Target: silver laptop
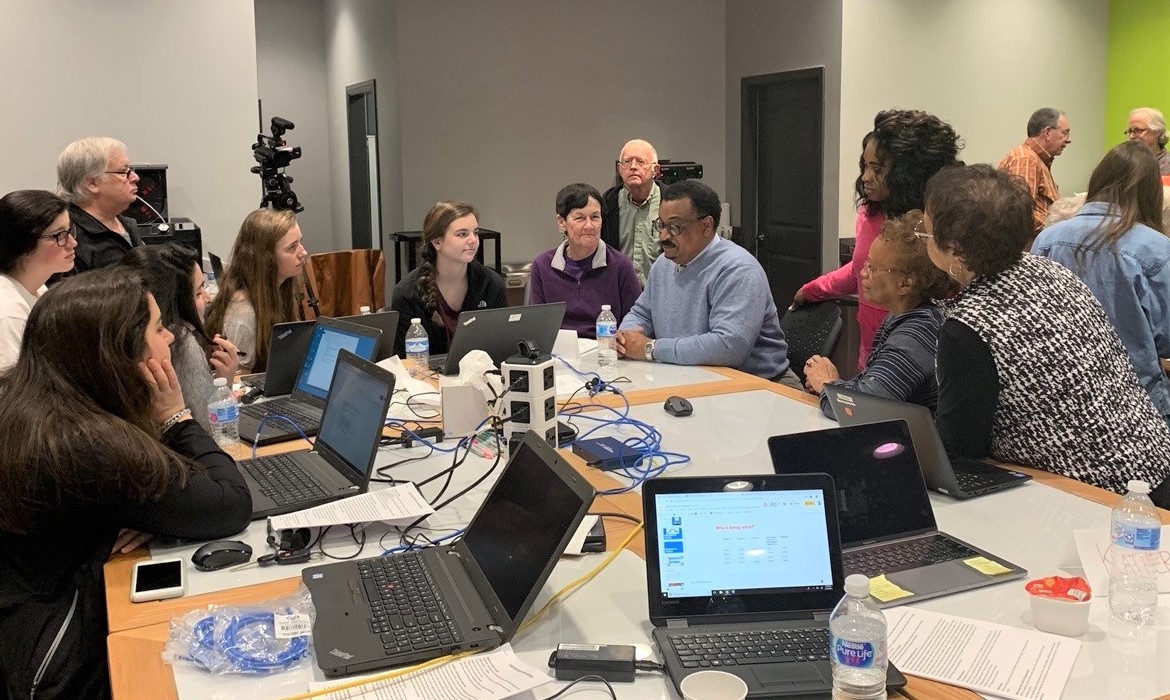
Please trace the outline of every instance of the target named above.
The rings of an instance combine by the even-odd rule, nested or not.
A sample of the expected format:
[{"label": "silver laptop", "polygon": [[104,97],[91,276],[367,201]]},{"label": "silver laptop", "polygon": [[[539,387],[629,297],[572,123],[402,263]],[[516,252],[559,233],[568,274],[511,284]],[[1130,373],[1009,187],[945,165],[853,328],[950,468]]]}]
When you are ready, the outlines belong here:
[{"label": "silver laptop", "polygon": [[302,450],[240,461],[239,465],[252,495],[253,520],[289,512],[366,492],[394,388],[395,378],[393,374],[343,349],[339,352],[323,414],[319,434],[311,450]]},{"label": "silver laptop", "polygon": [[521,340],[533,340],[541,353],[550,354],[565,313],[566,306],[564,302],[546,304],[468,311],[460,314],[448,353],[430,357],[430,368],[444,375],[458,375],[460,361],[471,350],[482,350],[488,354],[496,366],[518,352],[518,345]]},{"label": "silver laptop", "polygon": [[907,422],[928,488],[960,500],[997,492],[1024,484],[1033,478],[1029,475],[973,459],[948,456],[929,409],[923,406],[870,395],[856,390],[827,385],[824,390],[837,421],[843,426],[847,426],[901,419]]},{"label": "silver laptop", "polygon": [[877,588],[874,597],[887,607],[1013,580],[1027,575],[1023,568],[947,534],[938,529],[907,422],[899,420],[770,437],[767,441],[776,473],[826,472],[836,483],[838,512],[846,575],[860,573],[872,578],[884,575],[894,588]]}]

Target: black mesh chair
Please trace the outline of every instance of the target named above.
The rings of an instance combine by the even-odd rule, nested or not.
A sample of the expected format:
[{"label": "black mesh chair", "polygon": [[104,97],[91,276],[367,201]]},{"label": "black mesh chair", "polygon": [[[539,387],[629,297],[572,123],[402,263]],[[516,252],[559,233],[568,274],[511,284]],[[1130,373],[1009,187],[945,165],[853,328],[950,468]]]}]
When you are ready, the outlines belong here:
[{"label": "black mesh chair", "polygon": [[788,355],[791,369],[804,381],[805,377],[803,372],[806,361],[814,355],[831,356],[839,338],[843,325],[840,308],[834,300],[813,304],[807,304],[796,309],[787,311],[780,321],[788,346]]}]

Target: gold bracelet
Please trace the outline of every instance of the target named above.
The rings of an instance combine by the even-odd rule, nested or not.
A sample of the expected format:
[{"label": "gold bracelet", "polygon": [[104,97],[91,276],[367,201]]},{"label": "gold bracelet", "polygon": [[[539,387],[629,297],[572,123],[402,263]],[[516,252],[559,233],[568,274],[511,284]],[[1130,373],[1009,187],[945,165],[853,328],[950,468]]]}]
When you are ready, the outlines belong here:
[{"label": "gold bracelet", "polygon": [[193,418],[193,414],[189,408],[184,408],[162,422],[161,427],[161,432],[165,433],[176,424],[185,418]]}]

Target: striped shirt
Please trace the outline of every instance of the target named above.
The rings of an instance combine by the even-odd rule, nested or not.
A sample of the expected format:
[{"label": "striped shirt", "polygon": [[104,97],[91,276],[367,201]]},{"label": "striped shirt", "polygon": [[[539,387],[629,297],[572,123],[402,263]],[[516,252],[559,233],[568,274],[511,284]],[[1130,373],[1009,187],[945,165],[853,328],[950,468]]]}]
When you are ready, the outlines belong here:
[{"label": "striped shirt", "polygon": [[[935,362],[939,329],[943,321],[942,310],[931,302],[927,302],[896,316],[887,315],[875,335],[872,349],[863,372],[852,380],[836,380],[827,384],[846,388],[885,398],[922,405],[934,412],[937,406],[938,386],[935,374]],[[830,418],[835,417],[826,394],[822,391],[820,403],[822,411]]]}]

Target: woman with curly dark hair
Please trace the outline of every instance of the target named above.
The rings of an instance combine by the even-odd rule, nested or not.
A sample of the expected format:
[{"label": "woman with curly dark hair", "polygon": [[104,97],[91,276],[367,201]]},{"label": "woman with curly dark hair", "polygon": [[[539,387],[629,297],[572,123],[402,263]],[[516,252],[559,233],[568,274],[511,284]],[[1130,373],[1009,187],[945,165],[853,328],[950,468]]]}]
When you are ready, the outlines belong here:
[{"label": "woman with curly dark hair", "polygon": [[859,370],[864,370],[877,331],[887,310],[869,301],[861,285],[861,271],[868,259],[869,249],[881,230],[883,221],[924,207],[924,193],[927,180],[945,166],[958,163],[957,156],[963,144],[955,130],[937,117],[918,110],[885,110],[877,114],[874,121],[874,130],[864,137],[859,176],[855,184],[858,215],[855,228],[856,244],[852,260],[837,270],[823,275],[804,285],[797,293],[790,308],[794,309],[803,304],[835,299],[857,293],[859,297],[858,321],[860,332]]},{"label": "woman with curly dark hair", "polygon": [[477,212],[472,205],[458,201],[442,201],[435,204],[425,216],[418,254],[423,262],[398,283],[392,295],[391,308],[400,313],[399,330],[395,339],[395,351],[401,357],[405,357],[405,337],[413,318],[420,319],[429,336],[429,349],[432,354],[446,353],[455,331],[460,312],[489,308],[501,308],[507,305],[505,287],[499,274],[475,260],[479,245]]}]

